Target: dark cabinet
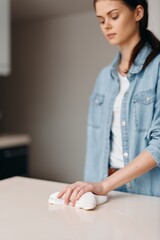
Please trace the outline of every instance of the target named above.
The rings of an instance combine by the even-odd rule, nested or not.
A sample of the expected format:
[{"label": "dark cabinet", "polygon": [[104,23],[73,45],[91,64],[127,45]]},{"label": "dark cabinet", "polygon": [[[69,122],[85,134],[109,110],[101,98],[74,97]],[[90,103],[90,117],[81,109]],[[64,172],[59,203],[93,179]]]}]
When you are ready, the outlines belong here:
[{"label": "dark cabinet", "polygon": [[28,172],[28,146],[19,146],[21,147],[16,147],[0,149],[0,179],[8,178],[14,176],[27,176]]}]

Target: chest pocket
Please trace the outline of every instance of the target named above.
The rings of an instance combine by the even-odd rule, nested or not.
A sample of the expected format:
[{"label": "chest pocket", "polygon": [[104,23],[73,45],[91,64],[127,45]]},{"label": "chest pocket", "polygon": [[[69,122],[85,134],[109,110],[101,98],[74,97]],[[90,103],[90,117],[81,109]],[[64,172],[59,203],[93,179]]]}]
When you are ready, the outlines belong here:
[{"label": "chest pocket", "polygon": [[151,123],[153,118],[154,110],[154,106],[156,98],[156,95],[154,89],[149,89],[151,90],[143,91],[142,91],[138,93],[134,96],[134,101],[133,99],[134,104],[135,116],[136,127],[138,132],[147,132],[151,126]]},{"label": "chest pocket", "polygon": [[101,126],[103,113],[104,106],[104,102],[105,96],[101,94],[97,93],[94,93],[90,98],[90,102],[88,118],[88,125],[93,126],[91,127],[99,128]]}]

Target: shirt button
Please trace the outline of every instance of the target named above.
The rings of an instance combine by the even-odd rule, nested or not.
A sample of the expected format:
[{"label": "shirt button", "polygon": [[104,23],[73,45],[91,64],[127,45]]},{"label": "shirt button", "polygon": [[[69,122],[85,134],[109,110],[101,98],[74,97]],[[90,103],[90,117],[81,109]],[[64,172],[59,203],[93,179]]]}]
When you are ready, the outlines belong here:
[{"label": "shirt button", "polygon": [[123,156],[126,157],[128,157],[128,153],[126,152],[124,152]]},{"label": "shirt button", "polygon": [[98,98],[95,99],[95,104],[98,105],[100,104],[100,99]]},{"label": "shirt button", "polygon": [[122,126],[125,127],[126,126],[126,122],[124,121],[122,121]]},{"label": "shirt button", "polygon": [[146,97],[146,101],[147,103],[150,99],[150,97]]}]

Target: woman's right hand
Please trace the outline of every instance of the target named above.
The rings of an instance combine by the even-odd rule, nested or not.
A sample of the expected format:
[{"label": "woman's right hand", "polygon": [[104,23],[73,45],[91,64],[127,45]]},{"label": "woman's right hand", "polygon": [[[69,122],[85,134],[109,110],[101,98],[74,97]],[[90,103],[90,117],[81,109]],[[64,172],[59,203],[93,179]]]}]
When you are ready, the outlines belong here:
[{"label": "woman's right hand", "polygon": [[59,193],[57,197],[60,198],[63,196],[65,196],[65,204],[67,204],[68,205],[70,201],[73,206],[75,206],[76,202],[83,194],[87,192],[91,192],[98,195],[104,195],[107,193],[104,193],[103,186],[102,182],[98,183],[94,183],[80,182],[78,180],[78,182],[71,184],[67,186]]}]

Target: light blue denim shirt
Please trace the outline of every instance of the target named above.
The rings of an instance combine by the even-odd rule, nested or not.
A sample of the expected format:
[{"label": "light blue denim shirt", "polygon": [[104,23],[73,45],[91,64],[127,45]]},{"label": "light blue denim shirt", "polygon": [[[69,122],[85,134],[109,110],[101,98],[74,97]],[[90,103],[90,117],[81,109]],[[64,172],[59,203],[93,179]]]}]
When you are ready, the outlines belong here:
[{"label": "light blue denim shirt", "polygon": [[[151,62],[144,70],[142,68],[147,57],[151,50],[150,46],[146,44],[137,56],[135,61],[132,65],[127,75],[130,85],[128,90],[124,95],[121,108],[121,124],[123,152],[123,158],[125,166],[144,150],[148,151],[150,153],[157,164],[155,168],[142,176],[130,182],[130,184],[126,184],[127,191],[131,193],[141,194],[155,196],[160,196],[160,54],[155,58]],[[90,102],[88,118],[87,137],[87,145],[84,181],[98,182],[108,177],[108,168],[110,156],[111,136],[111,130],[113,114],[113,105],[117,94],[119,90],[119,84],[117,71],[117,67],[120,57],[120,53],[118,53],[112,64],[103,68],[98,77],[92,94],[90,98]]]}]

